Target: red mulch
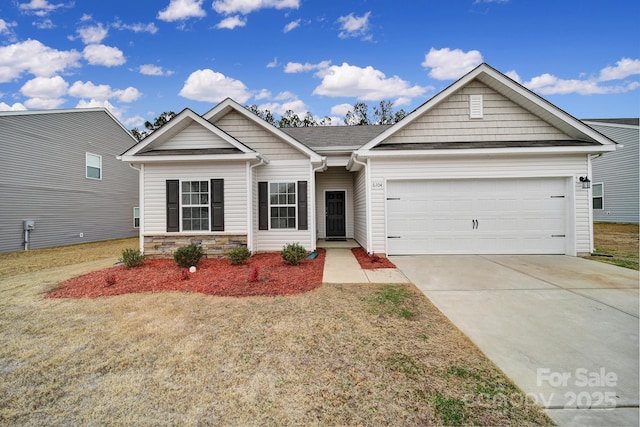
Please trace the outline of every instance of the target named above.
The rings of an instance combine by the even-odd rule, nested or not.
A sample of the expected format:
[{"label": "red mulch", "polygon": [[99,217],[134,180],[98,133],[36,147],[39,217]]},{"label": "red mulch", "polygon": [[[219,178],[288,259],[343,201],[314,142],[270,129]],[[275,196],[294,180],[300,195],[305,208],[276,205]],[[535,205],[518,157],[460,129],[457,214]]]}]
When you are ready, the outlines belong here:
[{"label": "red mulch", "polygon": [[[265,253],[253,255],[247,265],[233,266],[228,259],[201,259],[194,274],[180,267],[171,259],[146,260],[142,266],[128,269],[121,265],[90,273],[61,282],[58,287],[46,296],[50,298],[93,298],[133,293],[172,291],[193,292],[221,296],[265,296],[288,295],[306,292],[321,286],[325,255],[324,249],[317,249],[318,257],[314,259],[304,259],[298,266],[292,266],[284,262],[279,253]],[[257,281],[250,281],[251,276],[255,276],[254,267],[258,268]]]},{"label": "red mulch", "polygon": [[391,261],[384,257],[378,257],[376,261],[376,255],[369,256],[363,248],[359,247],[350,249],[358,261],[362,269],[394,268],[396,267]]}]

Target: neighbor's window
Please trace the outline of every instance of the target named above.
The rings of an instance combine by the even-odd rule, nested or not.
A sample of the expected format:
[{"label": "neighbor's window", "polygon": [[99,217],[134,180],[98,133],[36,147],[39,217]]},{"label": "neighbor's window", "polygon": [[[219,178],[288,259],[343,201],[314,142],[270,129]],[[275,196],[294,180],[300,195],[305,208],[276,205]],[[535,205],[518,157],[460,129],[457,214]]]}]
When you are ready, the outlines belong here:
[{"label": "neighbor's window", "polygon": [[102,166],[102,157],[99,155],[88,153],[86,153],[86,178],[95,179],[101,180],[102,176],[101,172]]},{"label": "neighbor's window", "polygon": [[603,209],[604,202],[604,198],[603,183],[592,184],[592,203],[593,209],[597,209],[599,210]]},{"label": "neighbor's window", "polygon": [[284,183],[270,183],[270,220],[272,229],[296,229],[296,182],[286,182]]},{"label": "neighbor's window", "polygon": [[140,226],[140,208],[138,207],[134,207],[133,210],[133,224],[134,228],[139,228]]},{"label": "neighbor's window", "polygon": [[182,218],[182,231],[203,230],[209,231],[209,185],[208,181],[182,181],[181,186]]}]

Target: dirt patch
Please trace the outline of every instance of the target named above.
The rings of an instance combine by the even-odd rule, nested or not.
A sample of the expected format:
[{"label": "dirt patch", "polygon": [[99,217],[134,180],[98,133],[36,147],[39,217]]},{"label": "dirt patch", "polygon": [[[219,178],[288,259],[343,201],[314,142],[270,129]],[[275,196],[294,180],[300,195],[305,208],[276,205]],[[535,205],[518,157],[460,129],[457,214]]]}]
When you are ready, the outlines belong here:
[{"label": "dirt patch", "polygon": [[198,263],[196,272],[192,273],[185,269],[178,267],[174,261],[169,259],[147,260],[142,266],[128,269],[121,265],[90,273],[61,282],[58,288],[49,294],[49,298],[93,298],[134,293],[169,291],[196,292],[209,295],[242,297],[260,295],[265,296],[290,295],[309,291],[320,286],[322,281],[325,253],[324,249],[318,249],[316,259],[304,259],[299,265],[293,266],[284,262],[279,253],[265,253],[253,255],[246,265],[232,265],[228,259],[203,259]]},{"label": "dirt patch", "polygon": [[358,261],[362,269],[368,269],[391,268],[397,268],[389,259],[384,257],[380,257],[374,254],[369,256],[363,248],[359,247],[350,249]]}]

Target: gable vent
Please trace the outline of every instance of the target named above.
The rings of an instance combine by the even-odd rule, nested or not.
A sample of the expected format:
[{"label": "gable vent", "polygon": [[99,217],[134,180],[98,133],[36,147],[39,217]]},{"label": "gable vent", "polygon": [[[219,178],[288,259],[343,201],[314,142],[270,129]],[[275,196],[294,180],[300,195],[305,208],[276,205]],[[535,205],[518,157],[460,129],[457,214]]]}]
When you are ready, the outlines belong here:
[{"label": "gable vent", "polygon": [[483,118],[483,95],[470,95],[469,99],[470,111],[470,119],[476,119]]}]

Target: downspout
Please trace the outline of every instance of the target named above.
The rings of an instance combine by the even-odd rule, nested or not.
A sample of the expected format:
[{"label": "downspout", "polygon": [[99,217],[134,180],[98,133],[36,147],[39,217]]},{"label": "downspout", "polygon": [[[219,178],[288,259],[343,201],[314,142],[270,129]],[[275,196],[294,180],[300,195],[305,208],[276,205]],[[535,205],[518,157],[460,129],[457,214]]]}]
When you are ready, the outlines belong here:
[{"label": "downspout", "polygon": [[357,159],[357,155],[353,154],[351,158],[352,161],[356,164],[363,166],[364,171],[365,175],[365,186],[366,208],[366,221],[366,233],[367,245],[366,250],[368,254],[372,254],[371,247],[372,249],[371,235],[372,237],[371,224],[371,199],[369,177],[369,158],[366,162],[362,162]]},{"label": "downspout", "polygon": [[312,246],[311,251],[316,251],[317,233],[317,225],[316,198],[316,183],[315,176],[316,172],[324,172],[327,168],[327,164],[326,157],[322,157],[320,166],[316,168],[312,168],[311,173],[311,189],[310,206],[312,214],[313,221],[311,221],[311,228]]},{"label": "downspout", "polygon": [[139,217],[139,249],[141,253],[144,253],[144,227],[145,223],[144,218],[145,218],[144,211],[144,164],[140,164],[137,168],[135,164],[130,163],[129,166],[139,172],[139,199],[138,203],[140,219]]},{"label": "downspout", "polygon": [[[590,250],[591,253],[595,252],[594,232],[593,221],[594,220],[593,215],[592,189],[590,188],[587,190],[588,194],[589,218],[589,228]],[[602,152],[598,154],[590,155],[587,156],[588,160],[587,171],[587,175],[593,182],[592,167],[592,161],[602,156]]]},{"label": "downspout", "polygon": [[254,246],[253,237],[254,239],[253,226],[253,196],[254,192],[253,185],[253,169],[259,166],[264,165],[268,163],[264,157],[259,154],[258,155],[259,162],[253,165],[249,162],[246,163],[250,166],[247,169],[247,217],[248,221],[247,228],[247,248],[253,253]]}]

